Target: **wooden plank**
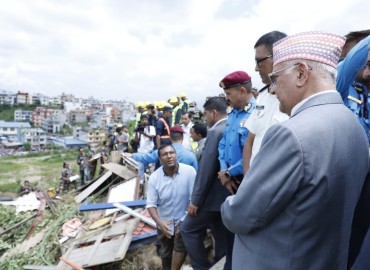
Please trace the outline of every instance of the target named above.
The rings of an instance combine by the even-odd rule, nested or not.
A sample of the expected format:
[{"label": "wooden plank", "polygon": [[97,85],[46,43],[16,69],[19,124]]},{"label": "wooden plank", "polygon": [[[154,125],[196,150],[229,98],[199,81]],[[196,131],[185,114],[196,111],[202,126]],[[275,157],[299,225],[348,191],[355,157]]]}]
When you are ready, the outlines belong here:
[{"label": "wooden plank", "polygon": [[[132,234],[135,230],[136,229],[140,219],[136,218],[133,223],[136,224],[135,227],[135,229],[130,232],[130,237],[124,237],[123,241],[122,241],[120,246],[116,253],[115,258],[115,260],[122,260],[124,257],[127,251],[132,240]],[[130,228],[126,228],[125,232],[127,236],[127,230]]]},{"label": "wooden plank", "polygon": [[[117,208],[112,204],[114,203],[98,203],[94,204],[84,204],[80,206],[79,211],[92,211],[99,210],[112,209]],[[121,204],[125,205],[129,207],[141,207],[146,205],[146,200],[133,200],[135,201],[130,201],[118,202]]]},{"label": "wooden plank", "polygon": [[99,246],[104,238],[108,230],[105,230],[99,234],[93,246],[92,250],[87,258],[86,262],[81,266],[89,266],[92,260],[96,255],[96,251],[98,250]]},{"label": "wooden plank", "polygon": [[100,153],[96,153],[98,154],[93,155],[89,161],[90,162],[98,159],[101,158],[102,154]]},{"label": "wooden plank", "polygon": [[56,270],[57,268],[56,266],[52,265],[48,266],[40,265],[24,265],[22,266],[24,269],[35,270]]},{"label": "wooden plank", "polygon": [[112,172],[108,171],[102,177],[97,180],[96,180],[87,188],[75,197],[75,201],[76,203],[80,203],[85,199],[93,192],[103,183],[112,175]]},{"label": "wooden plank", "polygon": [[136,212],[130,208],[122,204],[118,203],[114,203],[113,205],[125,212],[131,214],[133,216],[138,218],[144,222],[150,225],[154,228],[156,228],[157,227],[155,221],[154,223],[153,219],[147,217],[141,214]]},{"label": "wooden plank", "polygon": [[53,215],[57,214],[56,213],[56,209],[54,205],[47,192],[40,186],[39,187],[39,191],[40,189],[43,194],[46,200],[46,202],[50,209]]},{"label": "wooden plank", "polygon": [[[108,233],[109,229],[105,230],[104,237],[101,237],[103,235],[103,231],[100,236],[100,237],[96,238],[96,242],[91,245],[87,244],[92,242],[90,241],[80,244],[71,246],[66,254],[63,255],[66,259],[73,262],[77,265],[82,265],[86,267],[89,267],[117,261],[123,259],[127,251],[132,238],[132,234],[135,230],[139,222],[139,219],[132,219],[122,223],[116,223],[117,227],[121,229],[121,233],[119,236],[115,235],[108,236],[110,235]],[[57,265],[62,267],[62,261]],[[91,252],[96,256],[90,257]]]},{"label": "wooden plank", "polygon": [[119,163],[120,160],[123,152],[122,150],[118,150],[116,151],[111,151],[110,154],[110,161],[113,163]]},{"label": "wooden plank", "polygon": [[13,230],[13,229],[18,227],[31,219],[35,218],[38,215],[36,214],[16,224],[1,232],[0,231],[0,235],[5,234],[10,231]]},{"label": "wooden plank", "polygon": [[131,170],[124,166],[119,164],[111,163],[106,163],[101,166],[117,175],[126,180],[130,179],[136,176],[137,174],[131,171]]}]

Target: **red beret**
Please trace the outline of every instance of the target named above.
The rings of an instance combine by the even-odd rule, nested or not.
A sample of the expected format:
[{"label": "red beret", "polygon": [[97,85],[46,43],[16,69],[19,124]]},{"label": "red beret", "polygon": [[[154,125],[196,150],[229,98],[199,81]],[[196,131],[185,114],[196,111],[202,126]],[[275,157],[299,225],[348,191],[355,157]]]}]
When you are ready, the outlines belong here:
[{"label": "red beret", "polygon": [[245,83],[251,82],[251,78],[246,72],[242,71],[236,71],[232,73],[231,73],[222,79],[220,83],[219,82],[219,86],[223,88],[224,90],[239,86]]},{"label": "red beret", "polygon": [[176,133],[184,133],[184,130],[179,126],[175,126],[170,129],[170,133],[174,132],[172,133],[174,133],[178,132]]}]

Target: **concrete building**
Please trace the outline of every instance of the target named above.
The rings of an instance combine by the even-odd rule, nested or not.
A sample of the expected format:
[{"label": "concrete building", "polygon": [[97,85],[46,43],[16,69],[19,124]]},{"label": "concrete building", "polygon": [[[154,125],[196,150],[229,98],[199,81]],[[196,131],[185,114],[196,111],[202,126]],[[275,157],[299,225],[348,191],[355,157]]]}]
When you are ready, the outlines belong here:
[{"label": "concrete building", "polygon": [[81,109],[83,110],[74,110],[70,111],[69,116],[69,118],[70,122],[79,123],[89,122],[91,118],[92,114],[91,110],[85,109]]},{"label": "concrete building", "polygon": [[16,95],[16,99],[15,99],[17,104],[32,104],[32,96],[27,92],[18,91]]},{"label": "concrete building", "polygon": [[49,139],[49,143],[53,143],[53,144],[61,146],[65,148],[83,148],[88,146],[88,143],[72,137],[50,137]]},{"label": "concrete building", "polygon": [[61,128],[61,126],[60,121],[52,118],[46,118],[48,119],[44,119],[42,123],[42,127],[46,132],[46,133],[50,134],[59,133]]},{"label": "concrete building", "polygon": [[13,106],[15,102],[15,94],[10,92],[5,91],[1,91],[0,94],[0,104],[2,105],[6,105]]},{"label": "concrete building", "polygon": [[32,148],[40,148],[44,147],[47,143],[47,138],[46,134],[44,130],[40,128],[32,128],[28,129],[19,129],[17,136],[17,141],[23,143],[30,143]]},{"label": "concrete building", "polygon": [[32,119],[32,111],[28,110],[15,110],[14,113],[14,121],[19,122],[29,121],[29,123]]},{"label": "concrete building", "polygon": [[73,137],[75,138],[86,142],[91,146],[97,145],[102,143],[106,138],[106,130],[104,129],[86,129],[79,127],[75,127],[73,130]]},{"label": "concrete building", "polygon": [[0,120],[0,136],[16,137],[19,131],[22,130],[30,129],[31,127],[30,123],[26,122],[7,122]]},{"label": "concrete building", "polygon": [[39,93],[36,93],[38,94],[32,96],[33,102],[34,103],[38,102],[41,104],[39,105],[48,106],[51,102],[51,98],[48,97]]},{"label": "concrete building", "polygon": [[37,107],[32,113],[32,122],[34,126],[42,126],[44,120],[52,118],[53,119],[57,119],[60,121],[59,117],[60,117],[64,114],[62,110],[56,109],[47,108],[43,107]]}]

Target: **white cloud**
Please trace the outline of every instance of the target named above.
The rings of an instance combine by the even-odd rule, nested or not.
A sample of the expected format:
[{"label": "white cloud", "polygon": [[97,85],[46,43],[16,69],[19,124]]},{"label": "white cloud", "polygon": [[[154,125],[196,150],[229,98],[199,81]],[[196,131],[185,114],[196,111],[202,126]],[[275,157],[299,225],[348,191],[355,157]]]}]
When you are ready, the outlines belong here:
[{"label": "white cloud", "polygon": [[63,91],[82,97],[92,96],[122,99],[127,97],[135,101],[144,100],[164,100],[185,91],[189,98],[195,100],[202,105],[206,96],[221,93],[218,83],[226,74],[236,70],[244,70],[251,74],[255,85],[262,87],[258,74],[254,72],[254,54],[253,45],[260,36],[272,30],[278,30],[291,34],[309,30],[322,30],[344,35],[351,31],[369,29],[370,27],[366,20],[370,2],[365,0],[349,1],[339,0],[335,3],[316,0],[308,2],[266,0],[256,1],[235,0],[151,1],[59,1],[55,0],[43,1],[4,1],[0,2],[2,8],[0,12],[0,88],[11,90],[26,90],[55,96]]}]

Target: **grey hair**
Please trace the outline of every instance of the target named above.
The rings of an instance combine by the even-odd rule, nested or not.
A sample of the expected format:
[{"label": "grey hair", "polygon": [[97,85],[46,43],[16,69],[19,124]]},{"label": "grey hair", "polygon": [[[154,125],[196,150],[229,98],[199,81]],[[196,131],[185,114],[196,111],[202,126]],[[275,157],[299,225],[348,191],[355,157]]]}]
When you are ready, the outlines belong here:
[{"label": "grey hair", "polygon": [[294,60],[291,60],[288,62],[292,64],[300,62],[305,63],[310,67],[312,68],[312,73],[316,74],[316,77],[326,81],[330,81],[330,82],[335,84],[337,75],[337,69],[329,65],[315,61],[303,59],[298,59]]}]

